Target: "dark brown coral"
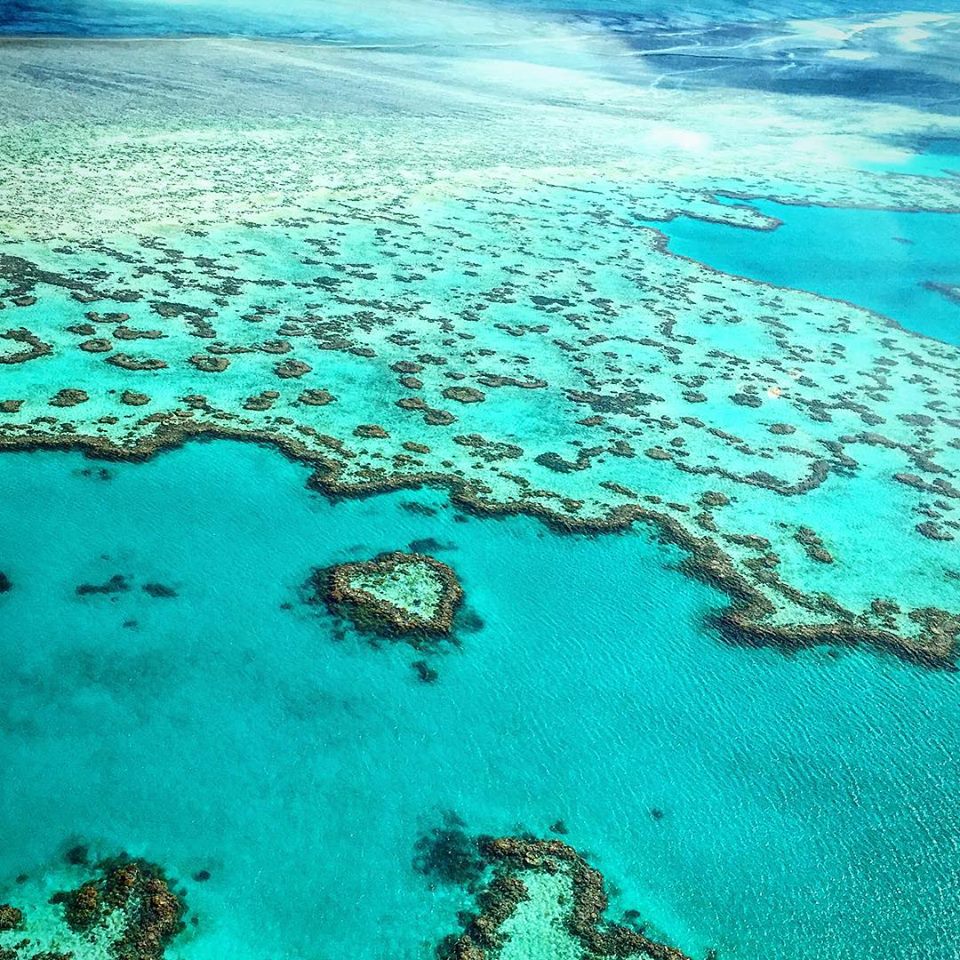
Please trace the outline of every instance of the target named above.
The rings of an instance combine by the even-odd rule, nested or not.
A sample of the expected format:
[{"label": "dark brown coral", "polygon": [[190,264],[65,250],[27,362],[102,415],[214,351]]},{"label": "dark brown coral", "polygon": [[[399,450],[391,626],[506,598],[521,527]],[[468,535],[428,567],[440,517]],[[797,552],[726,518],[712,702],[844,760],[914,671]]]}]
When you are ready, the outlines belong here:
[{"label": "dark brown coral", "polygon": [[498,949],[503,941],[502,925],[529,895],[521,877],[525,871],[555,873],[565,869],[571,878],[573,898],[566,920],[567,930],[583,944],[584,957],[644,957],[650,960],[688,960],[680,950],[651,939],[637,930],[605,921],[603,915],[608,903],[602,875],[585,861],[576,850],[559,840],[541,840],[522,837],[482,837],[476,842],[481,857],[494,872],[493,880],[478,897],[479,913],[469,917],[463,933],[457,938],[449,937],[441,943],[437,951],[439,960],[489,960],[489,951]]},{"label": "dark brown coral", "polygon": [[132,859],[122,856],[101,862],[97,868],[99,874],[74,890],[55,894],[50,902],[63,904],[66,923],[77,932],[88,931],[105,922],[108,916],[121,910],[125,920],[116,939],[110,943],[110,951],[117,960],[162,960],[167,946],[184,927],[185,901],[173,890],[161,867],[142,859]]},{"label": "dark brown coral", "polygon": [[8,904],[0,904],[0,931],[9,931],[17,928],[23,923],[23,914],[21,910]]}]

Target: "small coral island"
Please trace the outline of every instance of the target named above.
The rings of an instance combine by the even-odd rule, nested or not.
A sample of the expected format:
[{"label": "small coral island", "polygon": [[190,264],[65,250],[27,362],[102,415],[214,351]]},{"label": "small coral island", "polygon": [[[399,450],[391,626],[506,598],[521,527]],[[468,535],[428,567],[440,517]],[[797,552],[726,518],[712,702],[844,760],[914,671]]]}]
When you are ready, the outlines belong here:
[{"label": "small coral island", "polygon": [[313,579],[319,595],[335,613],[349,617],[360,628],[402,637],[414,641],[427,635],[443,635],[451,633],[455,612],[463,597],[463,591],[453,569],[427,554],[399,552],[384,553],[368,561],[340,564],[318,571]]},{"label": "small coral island", "polygon": [[[489,882],[477,897],[478,913],[464,915],[465,929],[459,936],[449,936],[438,946],[437,960],[484,960],[528,956],[531,937],[539,950],[547,946],[543,937],[550,937],[555,956],[580,955],[587,960],[604,957],[636,958],[640,960],[688,960],[680,950],[648,937],[641,926],[610,923],[602,917],[608,906],[602,874],[588,864],[576,850],[561,841],[521,837],[481,837],[476,841],[480,864],[492,871]],[[546,933],[541,920],[549,915],[551,932]]]},{"label": "small coral island", "polygon": [[87,878],[79,886],[56,893],[52,896],[32,896],[29,887],[24,890],[24,908],[0,903],[0,960],[83,960],[87,958],[114,958],[118,960],[163,960],[168,946],[185,927],[186,904],[180,892],[176,892],[161,867],[144,860],[121,855],[101,862],[86,872]]}]

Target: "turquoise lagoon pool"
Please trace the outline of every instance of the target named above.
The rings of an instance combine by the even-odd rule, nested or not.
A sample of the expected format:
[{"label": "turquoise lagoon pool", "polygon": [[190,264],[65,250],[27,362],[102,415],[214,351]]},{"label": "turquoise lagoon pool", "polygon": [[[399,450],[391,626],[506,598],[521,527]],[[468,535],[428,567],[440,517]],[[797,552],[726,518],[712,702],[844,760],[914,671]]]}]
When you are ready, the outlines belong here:
[{"label": "turquoise lagoon pool", "polygon": [[960,303],[929,285],[960,285],[960,265],[956,253],[960,240],[953,213],[909,212],[784,204],[758,198],[743,202],[782,223],[772,231],[748,229],[682,216],[663,224],[653,224],[667,235],[671,252],[699,261],[724,272],[856,303],[895,320],[908,330],[951,343],[960,343]]}]

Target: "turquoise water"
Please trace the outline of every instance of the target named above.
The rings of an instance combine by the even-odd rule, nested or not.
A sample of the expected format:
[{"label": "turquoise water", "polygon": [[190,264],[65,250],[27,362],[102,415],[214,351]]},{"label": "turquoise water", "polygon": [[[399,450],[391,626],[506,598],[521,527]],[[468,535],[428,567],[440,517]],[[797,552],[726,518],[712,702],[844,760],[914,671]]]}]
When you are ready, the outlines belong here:
[{"label": "turquoise water", "polygon": [[[833,597],[869,625],[875,597],[898,601],[900,631],[918,606],[957,608],[960,366],[953,348],[895,331],[855,308],[745,282],[752,278],[869,306],[917,333],[960,345],[960,306],[928,285],[960,286],[957,231],[950,215],[875,209],[960,210],[955,52],[960,20],[868,22],[903,5],[893,0],[692,0],[373,0],[12,0],[0,14],[1,246],[62,278],[4,259],[1,330],[29,327],[52,353],[0,371],[0,438],[62,441],[87,433],[128,447],[163,423],[210,419],[235,431],[271,430],[339,462],[351,483],[422,470],[473,481],[480,498],[593,518],[624,502],[657,503],[685,532],[706,537],[776,598],[771,624],[833,621],[797,602]],[[417,843],[456,813],[471,833],[555,835],[552,825],[608,879],[612,920],[635,908],[652,934],[698,960],[958,960],[960,956],[960,672],[922,669],[870,648],[783,651],[731,647],[710,625],[727,598],[689,575],[683,553],[644,528],[599,537],[560,535],[530,517],[468,517],[432,488],[332,502],[307,487],[308,470],[266,446],[196,441],[139,465],[90,461],[75,451],[0,455],[0,569],[14,586],[0,595],[0,900],[30,907],[64,879],[63,852],[81,842],[97,856],[124,851],[164,864],[185,886],[193,921],[164,955],[172,960],[428,960],[474,904],[465,890],[417,872]],[[311,572],[395,550],[425,551],[453,567],[466,593],[452,639],[427,650],[357,632],[315,600]],[[556,922],[564,881],[540,875],[533,898],[506,923],[514,940],[484,960],[576,960]],[[168,364],[150,373],[106,364],[93,335],[114,349]],[[750,196],[816,199],[823,207],[720,199],[734,185]],[[277,376],[282,349],[311,367],[301,379]],[[419,397],[457,416],[446,428],[416,413]],[[641,224],[657,226],[690,263],[665,255]],[[222,375],[196,370],[189,356],[230,356]],[[719,212],[740,225],[782,220],[774,232],[704,221]],[[484,386],[482,403],[448,395],[453,384]],[[863,158],[889,156],[902,145],[904,162],[864,168]],[[304,389],[330,391],[329,406],[302,403]],[[64,407],[61,391],[84,389],[87,401]],[[70,295],[78,277],[103,299]],[[811,535],[833,562],[809,555]]]},{"label": "turquoise water", "polygon": [[960,343],[960,305],[923,285],[927,283],[960,284],[960,260],[957,255],[960,234],[953,214],[899,212],[780,204],[765,200],[752,200],[750,205],[783,223],[773,231],[754,231],[681,216],[659,227],[669,238],[669,250],[729,273],[853,302],[892,318],[911,331],[951,343]]},{"label": "turquoise water", "polygon": [[[460,517],[437,491],[406,492],[332,504],[304,489],[307,470],[262,447],[220,442],[190,445],[142,465],[99,464],[75,454],[10,454],[0,457],[2,567],[15,586],[0,598],[5,668],[0,675],[0,768],[17,771],[14,789],[0,790],[0,877],[35,871],[77,839],[157,858],[182,877],[208,868],[210,881],[186,884],[200,924],[169,952],[187,958],[428,958],[439,935],[456,929],[457,890],[431,890],[410,867],[416,838],[453,809],[476,831],[545,830],[558,818],[618,889],[614,912],[632,906],[673,942],[700,958],[713,946],[721,958],[811,960],[883,956],[947,960],[960,951],[957,781],[960,777],[960,687],[955,674],[926,672],[867,652],[812,651],[795,657],[727,647],[702,625],[723,598],[677,571],[680,554],[640,533],[591,539],[563,537],[528,519],[484,520]],[[463,581],[469,610],[455,646],[430,658],[440,680],[422,685],[409,666],[417,655],[404,644],[373,647],[303,600],[310,568],[399,548],[426,536]],[[77,597],[77,584],[106,582],[115,573],[129,578],[129,592]],[[177,597],[155,599],[141,589],[149,581],[174,587]]]}]

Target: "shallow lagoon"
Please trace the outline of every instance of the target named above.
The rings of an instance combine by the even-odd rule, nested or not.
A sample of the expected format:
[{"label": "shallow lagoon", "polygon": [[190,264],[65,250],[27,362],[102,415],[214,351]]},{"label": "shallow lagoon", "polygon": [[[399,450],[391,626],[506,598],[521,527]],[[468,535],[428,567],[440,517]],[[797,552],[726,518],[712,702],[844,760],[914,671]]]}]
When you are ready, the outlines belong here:
[{"label": "shallow lagoon", "polygon": [[781,204],[765,200],[752,200],[750,206],[783,223],[772,231],[744,229],[682,216],[658,227],[669,237],[669,250],[729,273],[856,303],[892,318],[911,331],[954,344],[960,343],[960,305],[937,291],[924,287],[924,283],[960,284],[960,271],[955,244],[947,241],[958,232],[951,214],[924,213]]},{"label": "shallow lagoon", "polygon": [[[558,536],[530,519],[464,519],[436,491],[406,492],[333,504],[305,490],[306,470],[261,446],[194,443],[142,465],[101,464],[74,454],[10,454],[0,459],[4,568],[15,586],[1,598],[7,668],[0,679],[0,765],[17,768],[17,789],[0,792],[4,837],[0,876],[35,871],[78,838],[105,852],[120,847],[164,861],[181,877],[209,868],[211,880],[187,885],[200,925],[169,952],[176,957],[430,957],[437,938],[456,928],[457,890],[433,891],[411,868],[415,839],[453,809],[477,832],[505,832],[523,826],[542,835],[558,817],[619,891],[613,912],[634,907],[666,937],[699,958],[714,946],[721,957],[848,958],[879,955],[944,960],[960,950],[954,787],[960,776],[957,675],[927,672],[865,651],[814,651],[794,657],[727,647],[702,626],[702,617],[724,600],[674,569],[682,555],[637,533],[588,539]],[[434,686],[417,682],[406,644],[373,647],[303,602],[302,584],[313,567],[399,548],[426,536],[463,580],[469,612],[484,625],[462,624],[459,646],[429,658],[441,676]],[[118,572],[131,581],[126,593],[77,597],[79,583],[101,584]],[[176,598],[152,597],[141,589],[149,581],[175,588]]]}]

